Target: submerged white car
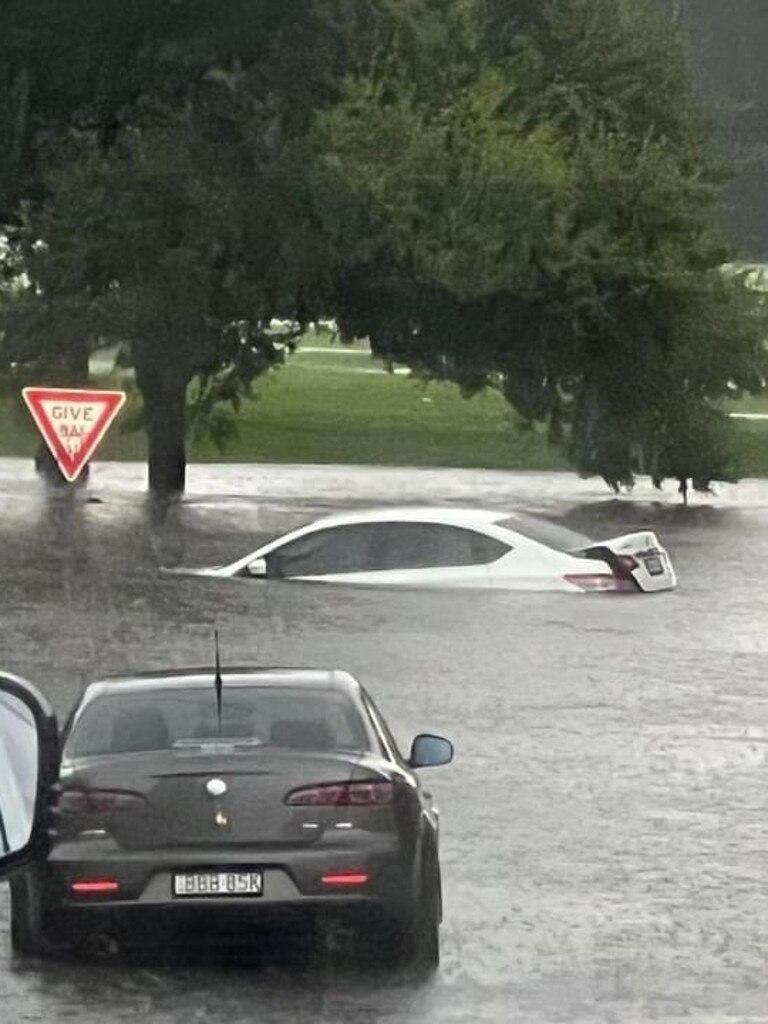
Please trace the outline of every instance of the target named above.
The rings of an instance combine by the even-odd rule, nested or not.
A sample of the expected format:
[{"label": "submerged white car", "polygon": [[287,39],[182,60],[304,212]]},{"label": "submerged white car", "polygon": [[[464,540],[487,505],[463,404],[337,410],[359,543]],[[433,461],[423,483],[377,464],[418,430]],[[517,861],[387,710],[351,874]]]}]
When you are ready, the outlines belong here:
[{"label": "submerged white car", "polygon": [[442,507],[358,511],[326,517],[272,540],[232,564],[220,567],[169,570],[175,574],[313,581],[338,584],[486,588],[583,592],[654,592],[674,589],[677,580],[670,558],[653,531],[647,530],[596,542],[546,520],[496,511]]}]

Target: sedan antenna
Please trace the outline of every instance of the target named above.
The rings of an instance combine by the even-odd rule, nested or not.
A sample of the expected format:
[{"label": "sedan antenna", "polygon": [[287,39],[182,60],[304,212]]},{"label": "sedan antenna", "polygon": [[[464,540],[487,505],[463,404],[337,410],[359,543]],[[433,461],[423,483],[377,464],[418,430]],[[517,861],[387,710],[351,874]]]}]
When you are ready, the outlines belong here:
[{"label": "sedan antenna", "polygon": [[222,694],[223,680],[221,675],[218,630],[214,630],[215,660],[215,670],[214,683],[216,695],[217,716],[218,728],[218,736],[221,737],[222,733]]}]

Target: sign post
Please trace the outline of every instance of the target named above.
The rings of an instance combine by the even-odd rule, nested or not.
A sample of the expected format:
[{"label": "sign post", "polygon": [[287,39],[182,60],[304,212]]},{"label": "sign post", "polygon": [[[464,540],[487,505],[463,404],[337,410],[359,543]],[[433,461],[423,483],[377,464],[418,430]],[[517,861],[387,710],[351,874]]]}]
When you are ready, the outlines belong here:
[{"label": "sign post", "polygon": [[66,480],[72,483],[76,480],[123,405],[126,397],[125,392],[93,389],[71,389],[28,387],[23,389],[22,396],[39,430]]}]

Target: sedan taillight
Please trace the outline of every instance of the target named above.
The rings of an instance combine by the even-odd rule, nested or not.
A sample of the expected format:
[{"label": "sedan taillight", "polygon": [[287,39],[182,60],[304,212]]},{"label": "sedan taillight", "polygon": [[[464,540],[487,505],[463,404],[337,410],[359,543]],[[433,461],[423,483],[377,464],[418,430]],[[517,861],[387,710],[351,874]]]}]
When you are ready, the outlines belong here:
[{"label": "sedan taillight", "polygon": [[392,804],[394,800],[394,785],[390,782],[373,782],[358,781],[308,786],[293,790],[285,797],[285,803],[290,806],[323,807],[341,806],[370,807],[378,807]]},{"label": "sedan taillight", "polygon": [[98,896],[112,894],[118,892],[120,887],[119,882],[113,879],[80,879],[71,883],[71,888],[72,892],[80,896]]},{"label": "sedan taillight", "polygon": [[84,790],[73,789],[65,790],[60,794],[55,809],[62,814],[99,813],[103,814],[120,811],[141,809],[147,806],[146,801],[140,794],[127,791],[92,789]]},{"label": "sedan taillight", "polygon": [[370,880],[370,876],[367,870],[344,870],[340,871],[329,871],[322,875],[322,882],[325,886],[332,887],[342,887],[346,888],[365,885]]},{"label": "sedan taillight", "polygon": [[570,573],[562,577],[565,581],[580,588],[583,592],[633,592],[637,590],[637,586],[632,579],[624,579],[607,573]]}]

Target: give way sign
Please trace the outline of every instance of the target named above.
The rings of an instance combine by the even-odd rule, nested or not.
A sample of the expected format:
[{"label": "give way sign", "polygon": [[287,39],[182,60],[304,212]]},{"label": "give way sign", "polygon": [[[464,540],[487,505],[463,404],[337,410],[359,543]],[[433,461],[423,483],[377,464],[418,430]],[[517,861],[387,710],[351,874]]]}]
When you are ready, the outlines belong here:
[{"label": "give way sign", "polygon": [[77,478],[103,437],[125,401],[125,393],[121,391],[27,387],[22,390],[22,396],[35,422],[65,478],[72,483]]}]

